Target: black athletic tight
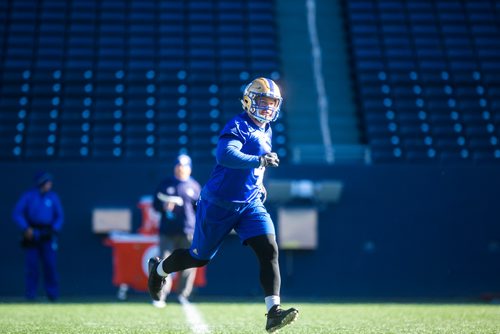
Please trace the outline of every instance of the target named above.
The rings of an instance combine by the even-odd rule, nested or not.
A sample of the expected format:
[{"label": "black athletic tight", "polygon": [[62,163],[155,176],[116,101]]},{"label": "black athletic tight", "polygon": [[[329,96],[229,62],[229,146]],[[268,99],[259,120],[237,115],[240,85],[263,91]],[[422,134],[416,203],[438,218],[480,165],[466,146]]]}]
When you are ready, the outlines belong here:
[{"label": "black athletic tight", "polygon": [[[245,240],[246,242],[254,251],[258,259],[260,267],[260,282],[266,296],[279,295],[281,282],[278,261],[278,248],[274,235],[262,235]],[[199,260],[192,257],[187,249],[176,249],[163,263],[163,270],[167,273],[175,272],[190,268],[203,266],[208,264],[209,260]]]},{"label": "black athletic tight", "polygon": [[266,297],[273,295],[280,296],[280,291],[281,279],[279,270],[278,259],[278,247],[274,235],[263,235],[255,237],[246,240],[246,242],[254,251],[259,261],[260,267],[260,281]]},{"label": "black athletic tight", "polygon": [[164,271],[169,274],[173,272],[181,271],[190,268],[203,266],[209,263],[209,260],[200,260],[193,258],[190,254],[188,249],[177,249],[162,263]]}]

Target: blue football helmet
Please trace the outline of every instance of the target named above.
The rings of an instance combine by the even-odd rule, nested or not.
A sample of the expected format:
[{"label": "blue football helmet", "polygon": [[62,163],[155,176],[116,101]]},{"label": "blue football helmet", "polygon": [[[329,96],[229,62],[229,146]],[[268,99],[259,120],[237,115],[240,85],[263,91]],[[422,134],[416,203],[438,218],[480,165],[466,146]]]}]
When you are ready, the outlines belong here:
[{"label": "blue football helmet", "polygon": [[254,80],[246,86],[241,101],[243,109],[248,112],[251,117],[261,123],[266,123],[275,121],[278,118],[280,109],[282,102],[281,92],[278,86],[273,80],[261,77]]}]

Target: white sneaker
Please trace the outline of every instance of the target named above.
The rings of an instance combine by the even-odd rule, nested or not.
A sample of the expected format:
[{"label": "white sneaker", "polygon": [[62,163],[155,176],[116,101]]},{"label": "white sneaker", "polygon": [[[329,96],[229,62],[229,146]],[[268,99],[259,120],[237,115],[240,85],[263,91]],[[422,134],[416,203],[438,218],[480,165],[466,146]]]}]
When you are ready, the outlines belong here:
[{"label": "white sneaker", "polygon": [[122,301],[125,301],[127,299],[128,285],[124,284],[121,284],[118,290],[117,294],[117,298]]},{"label": "white sneaker", "polygon": [[181,305],[182,304],[189,304],[189,300],[184,296],[180,294],[180,295],[177,296],[177,298]]},{"label": "white sneaker", "polygon": [[157,308],[164,308],[166,306],[166,302],[164,301],[159,300],[161,301],[159,301],[153,300],[152,303],[153,306]]}]

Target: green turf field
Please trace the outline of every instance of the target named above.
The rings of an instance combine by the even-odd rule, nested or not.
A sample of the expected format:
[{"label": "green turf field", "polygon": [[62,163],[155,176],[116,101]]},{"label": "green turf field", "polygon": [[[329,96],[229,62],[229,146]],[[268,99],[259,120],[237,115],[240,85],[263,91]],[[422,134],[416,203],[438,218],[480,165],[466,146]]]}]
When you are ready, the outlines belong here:
[{"label": "green turf field", "polygon": [[[10,303],[0,303],[0,333],[48,333],[104,333],[108,334],[119,333],[131,334],[135,333],[264,333],[265,311],[262,303],[242,303],[238,302],[214,303],[205,302],[193,303],[206,325],[204,332],[198,327],[189,324],[182,306],[173,302],[163,309],[155,309],[147,302],[119,303],[33,303]],[[280,333],[337,333],[354,334],[377,333],[441,333],[458,334],[467,333],[476,334],[489,333],[500,333],[500,305],[474,304],[413,304],[379,303],[375,304],[337,303],[305,303],[293,303],[300,311],[299,319],[294,324],[281,330]]]}]

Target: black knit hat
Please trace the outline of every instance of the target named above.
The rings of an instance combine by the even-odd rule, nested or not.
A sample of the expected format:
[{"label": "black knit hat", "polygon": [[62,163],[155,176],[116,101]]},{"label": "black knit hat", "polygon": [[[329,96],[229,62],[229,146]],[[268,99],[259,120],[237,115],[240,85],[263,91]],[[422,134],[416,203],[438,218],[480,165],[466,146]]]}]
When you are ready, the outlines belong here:
[{"label": "black knit hat", "polygon": [[40,171],[36,173],[35,176],[34,181],[35,179],[35,184],[39,187],[43,186],[46,183],[53,180],[53,178],[51,174],[45,171]]}]

